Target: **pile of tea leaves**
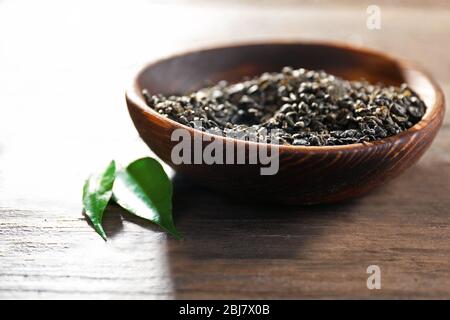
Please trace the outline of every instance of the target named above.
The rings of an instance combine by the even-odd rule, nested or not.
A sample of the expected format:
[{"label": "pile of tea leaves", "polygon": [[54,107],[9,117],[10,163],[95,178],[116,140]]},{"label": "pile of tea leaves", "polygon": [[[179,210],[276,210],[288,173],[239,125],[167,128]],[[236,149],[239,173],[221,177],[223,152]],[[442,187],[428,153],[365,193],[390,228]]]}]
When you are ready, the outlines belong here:
[{"label": "pile of tea leaves", "polygon": [[148,105],[162,115],[185,125],[202,130],[214,131],[224,135],[247,139],[251,132],[276,131],[276,135],[265,135],[261,138],[264,142],[303,146],[318,146],[341,145],[373,141],[397,134],[413,126],[422,118],[426,110],[424,102],[405,83],[398,87],[371,84],[365,81],[347,81],[321,71],[313,71],[286,67],[279,73],[265,73],[258,77],[232,84],[222,81],[213,86],[182,96],[151,95],[144,89],[143,94]]}]

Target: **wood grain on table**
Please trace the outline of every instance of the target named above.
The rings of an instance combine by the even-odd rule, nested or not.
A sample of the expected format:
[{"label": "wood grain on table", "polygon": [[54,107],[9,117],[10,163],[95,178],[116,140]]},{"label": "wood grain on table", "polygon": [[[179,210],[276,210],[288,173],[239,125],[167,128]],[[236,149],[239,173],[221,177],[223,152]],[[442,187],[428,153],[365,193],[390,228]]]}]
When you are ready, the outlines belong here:
[{"label": "wood grain on table", "polygon": [[[314,2],[283,1],[282,6],[266,1],[258,7],[254,1],[222,3],[172,1],[168,2],[76,1],[70,6],[57,1],[4,1],[0,3],[0,298],[188,298],[450,298],[450,117],[447,112],[444,124],[433,145],[419,163],[396,180],[362,198],[341,204],[309,207],[285,207],[235,202],[194,185],[182,177],[174,176],[174,220],[185,240],[176,241],[149,223],[129,216],[120,208],[111,205],[105,217],[105,229],[110,239],[105,244],[87,223],[81,213],[81,188],[86,175],[114,158],[124,163],[151,153],[139,139],[126,111],[124,92],[134,69],[149,59],[188,48],[238,41],[273,39],[335,40],[376,48],[417,62],[433,74],[448,98],[450,94],[450,5],[441,1],[402,1],[393,6],[381,0],[382,30],[367,30],[366,23],[368,1],[344,1],[340,7],[329,1]],[[366,268],[370,265],[379,265],[382,273],[382,290],[368,290]]]}]

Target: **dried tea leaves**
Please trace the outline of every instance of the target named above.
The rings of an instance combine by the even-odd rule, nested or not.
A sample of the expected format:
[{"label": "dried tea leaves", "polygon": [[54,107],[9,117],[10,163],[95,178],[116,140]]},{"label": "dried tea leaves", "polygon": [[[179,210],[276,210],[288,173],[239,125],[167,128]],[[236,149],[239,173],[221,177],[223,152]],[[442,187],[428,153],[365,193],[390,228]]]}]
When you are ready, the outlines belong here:
[{"label": "dried tea leaves", "polygon": [[272,131],[276,133],[276,139],[272,139],[270,134],[258,138],[268,143],[278,143],[290,145],[311,146],[343,145],[377,140],[400,133],[416,124],[423,116],[426,110],[425,104],[405,83],[398,87],[369,84],[364,81],[347,81],[321,71],[313,71],[284,67],[281,73],[265,73],[258,77],[233,84],[222,81],[215,85],[184,96],[149,95],[145,89],[143,93],[148,105],[159,113],[182,124],[202,130],[212,130],[223,135],[232,136],[246,140],[252,132]]}]

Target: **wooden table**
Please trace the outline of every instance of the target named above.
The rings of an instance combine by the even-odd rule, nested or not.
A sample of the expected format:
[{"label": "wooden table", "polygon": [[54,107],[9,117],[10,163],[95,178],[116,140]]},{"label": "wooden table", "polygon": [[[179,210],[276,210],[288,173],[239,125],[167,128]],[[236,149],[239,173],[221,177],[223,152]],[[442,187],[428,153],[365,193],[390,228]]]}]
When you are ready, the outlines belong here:
[{"label": "wooden table", "polygon": [[[175,176],[174,219],[185,239],[177,242],[149,223],[131,217],[118,207],[108,209],[104,224],[110,241],[104,243],[81,215],[81,188],[86,175],[114,158],[124,163],[150,153],[140,140],[128,116],[124,101],[124,90],[134,69],[148,59],[187,48],[226,42],[269,39],[319,39],[344,41],[383,50],[418,62],[431,71],[450,97],[450,5],[440,1],[422,6],[418,0],[395,8],[381,1],[382,30],[367,30],[366,25],[368,2],[346,1],[338,8],[330,0],[317,5],[313,0],[301,6],[292,0],[255,6],[256,1],[226,4],[172,2],[78,1],[71,6],[59,1],[0,1],[0,298],[392,298],[450,298],[450,117],[447,113],[445,124],[433,145],[421,161],[401,177],[363,198],[343,204],[311,207],[273,207],[232,202]],[[382,290],[369,290],[366,286],[368,265],[379,265],[382,276]]]}]

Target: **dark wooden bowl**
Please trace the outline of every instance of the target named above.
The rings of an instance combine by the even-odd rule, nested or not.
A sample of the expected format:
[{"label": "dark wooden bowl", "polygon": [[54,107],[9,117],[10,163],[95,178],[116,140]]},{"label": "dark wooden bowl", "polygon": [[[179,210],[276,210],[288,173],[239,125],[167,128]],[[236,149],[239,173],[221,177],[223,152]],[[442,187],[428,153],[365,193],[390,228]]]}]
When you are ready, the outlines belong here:
[{"label": "dark wooden bowl", "polygon": [[[265,44],[247,44],[194,51],[153,62],[145,67],[138,73],[126,95],[130,115],[142,139],[159,157],[177,171],[208,187],[239,196],[246,196],[280,203],[305,204],[332,202],[359,196],[397,176],[417,161],[431,144],[441,125],[445,109],[443,92],[431,77],[413,65],[374,51],[329,43],[269,43]],[[146,88],[152,93],[170,94],[187,92],[201,88],[208,81],[214,82],[224,79],[234,83],[246,76],[255,76],[264,72],[279,71],[285,65],[297,68],[320,69],[348,80],[359,80],[363,78],[374,83],[379,82],[396,85],[405,82],[417,92],[427,105],[427,111],[423,119],[410,129],[398,135],[374,142],[339,146],[314,147],[280,146],[280,168],[278,174],[270,176],[261,176],[258,165],[205,165],[173,164],[171,160],[171,148],[179,142],[171,142],[171,133],[178,128],[186,128],[193,138],[194,131],[202,135],[208,134],[186,127],[162,116],[146,106],[140,90]],[[249,142],[213,136],[223,142],[228,141],[248,148]]]}]

